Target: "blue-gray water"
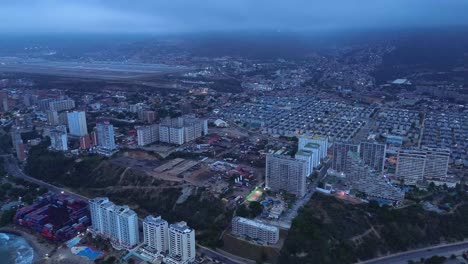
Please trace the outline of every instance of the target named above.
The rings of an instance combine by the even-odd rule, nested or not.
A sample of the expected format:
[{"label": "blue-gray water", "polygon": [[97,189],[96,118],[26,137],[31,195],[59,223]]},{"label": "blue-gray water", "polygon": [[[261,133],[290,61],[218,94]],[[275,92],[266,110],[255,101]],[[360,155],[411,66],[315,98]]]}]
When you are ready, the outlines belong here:
[{"label": "blue-gray water", "polygon": [[34,253],[33,249],[24,238],[12,234],[0,233],[0,263],[5,264],[29,264],[33,263]]}]

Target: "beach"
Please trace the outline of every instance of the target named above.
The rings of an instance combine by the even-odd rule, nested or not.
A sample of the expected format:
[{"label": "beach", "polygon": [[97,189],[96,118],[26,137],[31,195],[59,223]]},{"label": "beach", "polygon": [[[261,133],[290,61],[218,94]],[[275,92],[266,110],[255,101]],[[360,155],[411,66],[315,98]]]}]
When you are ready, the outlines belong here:
[{"label": "beach", "polygon": [[[27,241],[30,246],[34,249],[34,256],[33,263],[40,264],[65,263],[62,261],[66,260],[66,263],[72,264],[93,263],[87,259],[83,257],[77,256],[71,253],[70,249],[65,246],[62,247],[61,244],[55,244],[42,238],[39,234],[31,234],[30,231],[16,226],[8,226],[0,228],[0,233],[12,234],[15,235],[20,236]],[[45,258],[47,253],[49,257]]]}]

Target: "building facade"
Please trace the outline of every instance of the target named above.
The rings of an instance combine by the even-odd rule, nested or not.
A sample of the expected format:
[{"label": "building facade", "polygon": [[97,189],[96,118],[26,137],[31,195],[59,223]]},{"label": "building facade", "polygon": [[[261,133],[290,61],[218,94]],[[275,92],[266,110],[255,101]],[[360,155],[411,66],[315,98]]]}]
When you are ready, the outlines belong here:
[{"label": "building facade", "polygon": [[350,151],[355,153],[359,153],[359,145],[352,144],[343,142],[335,142],[332,147],[332,164],[331,168],[336,171],[339,172],[349,172],[350,169],[348,161],[348,152]]},{"label": "building facade", "polygon": [[396,176],[404,180],[404,185],[416,185],[424,180],[424,172],[426,161],[426,152],[418,149],[400,149],[398,152],[396,170]]},{"label": "building facade", "polygon": [[58,151],[67,151],[68,149],[68,140],[66,132],[64,132],[56,129],[50,131],[51,148]]},{"label": "building facade", "polygon": [[234,235],[249,238],[260,242],[264,244],[268,244],[272,245],[277,243],[279,239],[279,229],[274,226],[267,225],[257,221],[248,219],[241,217],[234,217],[232,220],[232,232]]},{"label": "building facade", "polygon": [[165,253],[169,248],[168,222],[160,217],[148,216],[143,220],[143,228],[144,244],[149,248],[159,253]]},{"label": "building facade", "polygon": [[117,148],[115,143],[114,128],[112,124],[107,120],[103,120],[105,121],[101,121],[96,124],[96,129],[98,140],[98,146],[103,149],[110,150],[114,150]]},{"label": "building facade", "polygon": [[145,146],[153,143],[158,141],[159,139],[159,127],[158,123],[153,125],[145,126],[141,126],[136,128],[137,132],[137,141],[139,146]]},{"label": "building facade", "polygon": [[426,152],[426,159],[424,173],[424,179],[432,179],[443,178],[447,176],[448,167],[451,151],[450,153],[450,149],[434,148],[426,147],[422,150]]},{"label": "building facade", "polygon": [[136,213],[127,206],[117,206],[110,202],[108,198],[96,198],[89,201],[90,215],[91,213],[92,230],[97,234],[110,239],[114,245],[125,248],[132,248],[139,244],[138,218]]},{"label": "building facade", "polygon": [[67,117],[69,130],[69,134],[75,136],[79,137],[84,136],[88,134],[86,119],[86,116],[84,111],[75,111],[67,113]]},{"label": "building facade", "polygon": [[187,222],[178,222],[180,223],[171,224],[169,228],[169,256],[166,262],[177,264],[183,264],[194,263],[196,258],[195,241],[195,230],[187,226]]},{"label": "building facade", "polygon": [[274,191],[278,191],[283,190],[290,193],[294,194],[299,197],[304,196],[306,191],[307,166],[307,162],[304,160],[300,160],[285,156],[277,155],[273,154],[269,154],[266,158],[266,187]]},{"label": "building facade", "polygon": [[380,144],[372,142],[361,142],[360,145],[359,149],[360,153],[359,153],[361,158],[364,162],[370,166],[377,172],[382,173],[384,169],[386,150],[386,144]]},{"label": "building facade", "polygon": [[199,119],[192,115],[170,119],[170,118],[163,119],[159,126],[159,141],[161,142],[179,145],[192,141],[204,135],[208,134],[208,121],[205,119]]}]

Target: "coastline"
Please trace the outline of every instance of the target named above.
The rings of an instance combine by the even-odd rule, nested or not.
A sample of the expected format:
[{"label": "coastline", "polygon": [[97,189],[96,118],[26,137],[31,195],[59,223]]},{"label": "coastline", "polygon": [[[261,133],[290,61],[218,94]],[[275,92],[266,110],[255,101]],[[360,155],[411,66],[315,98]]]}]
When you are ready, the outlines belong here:
[{"label": "coastline", "polygon": [[20,236],[27,241],[34,251],[34,256],[33,263],[44,263],[46,260],[42,257],[46,254],[52,255],[50,254],[58,247],[45,241],[41,243],[40,239],[34,234],[29,233],[21,228],[12,226],[7,226],[0,228],[0,233],[4,233],[9,234]]}]

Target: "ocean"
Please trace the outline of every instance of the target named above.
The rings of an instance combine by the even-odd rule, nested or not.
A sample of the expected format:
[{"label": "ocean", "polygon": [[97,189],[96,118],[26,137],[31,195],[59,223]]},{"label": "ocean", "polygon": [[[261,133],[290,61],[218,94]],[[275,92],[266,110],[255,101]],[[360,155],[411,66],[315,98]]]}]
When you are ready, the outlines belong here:
[{"label": "ocean", "polygon": [[0,262],[4,264],[29,264],[33,263],[34,255],[34,250],[25,239],[20,236],[14,235],[12,234],[0,233]]}]

